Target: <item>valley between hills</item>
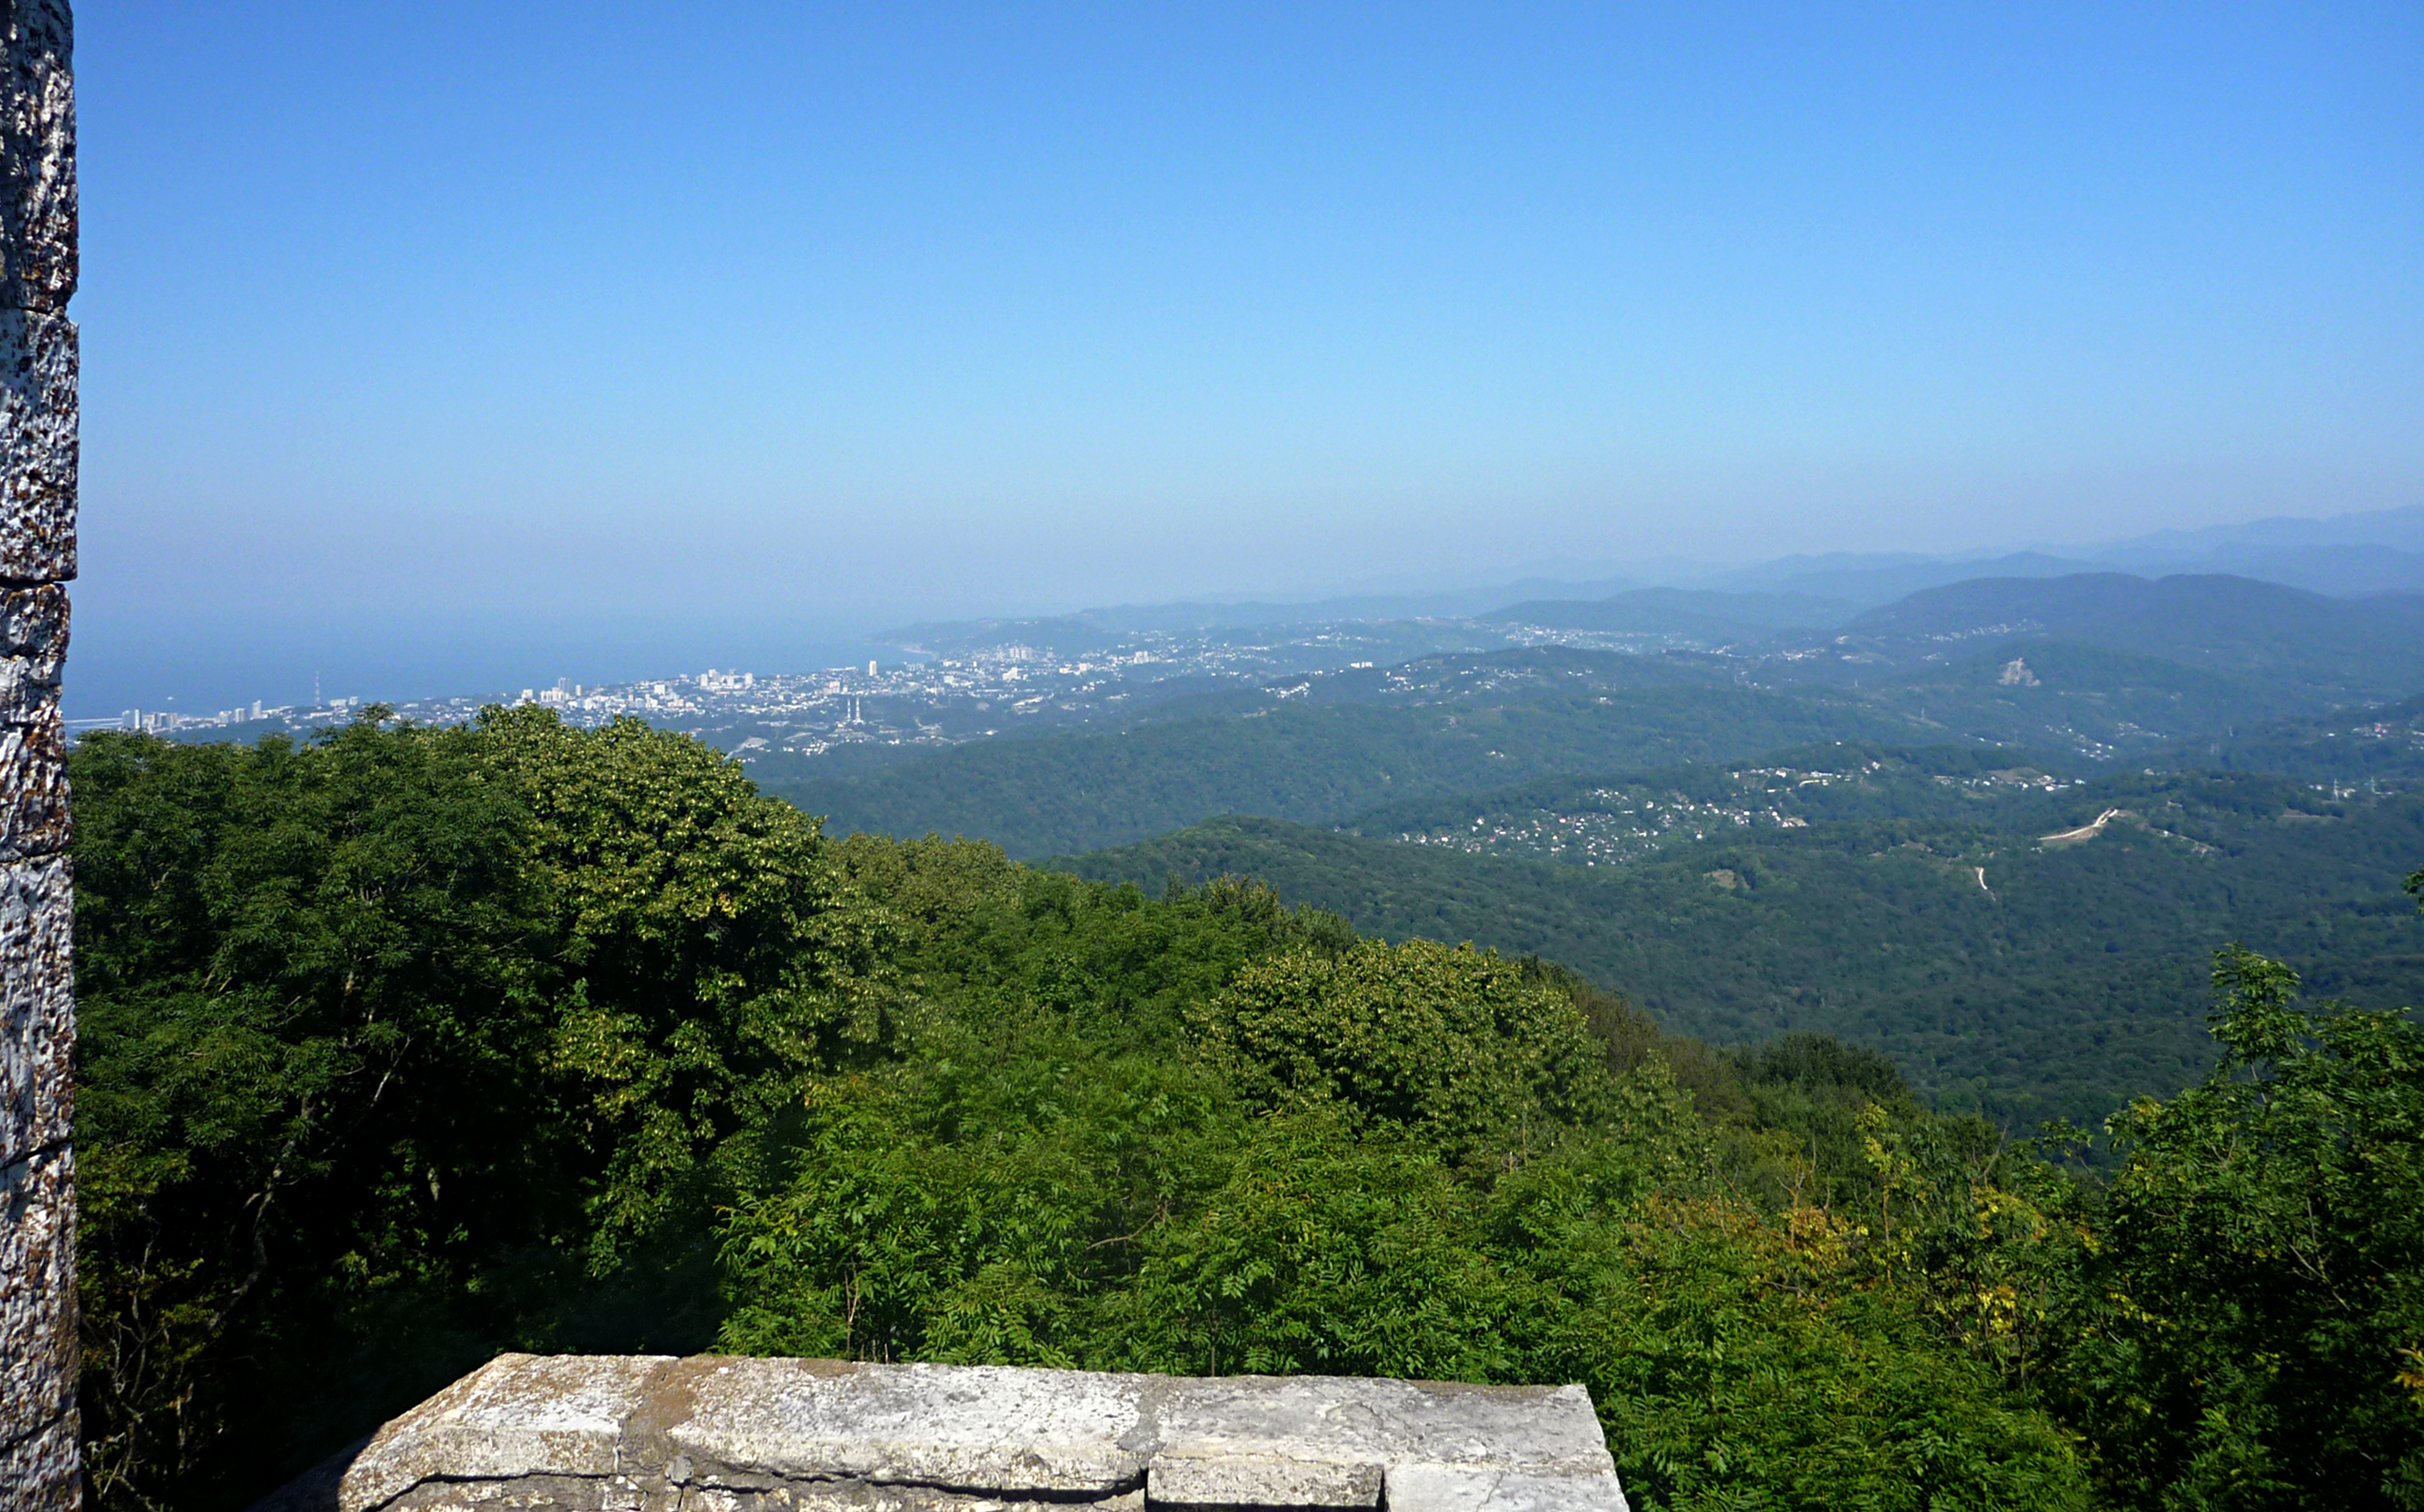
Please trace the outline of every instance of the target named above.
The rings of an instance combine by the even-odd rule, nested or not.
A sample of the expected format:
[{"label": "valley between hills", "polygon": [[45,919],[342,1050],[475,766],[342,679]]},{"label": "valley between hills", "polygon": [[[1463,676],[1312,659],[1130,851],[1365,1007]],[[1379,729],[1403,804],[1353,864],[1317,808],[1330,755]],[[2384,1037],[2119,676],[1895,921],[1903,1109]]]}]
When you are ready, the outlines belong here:
[{"label": "valley between hills", "polygon": [[[2109,573],[1946,583],[1815,629],[1806,605],[1764,596],[1636,594],[1599,602],[1534,601],[1472,622],[1619,638],[1632,644],[1530,644],[1233,679],[1024,734],[848,765],[778,757],[751,763],[760,787],[827,819],[829,832],[980,837],[1040,864],[1147,891],[1251,876],[1374,935],[1474,944],[1559,963],[1629,997],[1676,1032],[1738,1044],[1810,1028],[1884,1051],[1938,1106],[1979,1111],[2024,1129],[2049,1116],[2090,1122],[2139,1094],[2168,1094],[2203,1073],[2210,954],[2233,942],[2297,964],[2318,993],[2381,1009],[2424,1000],[2424,949],[2400,885],[2424,845],[2424,597],[2342,599],[2225,575],[2153,580]],[[1253,629],[1266,655],[1347,643],[1326,623]],[[921,632],[964,653],[993,634],[1044,641],[1053,626],[1032,622]]]}]

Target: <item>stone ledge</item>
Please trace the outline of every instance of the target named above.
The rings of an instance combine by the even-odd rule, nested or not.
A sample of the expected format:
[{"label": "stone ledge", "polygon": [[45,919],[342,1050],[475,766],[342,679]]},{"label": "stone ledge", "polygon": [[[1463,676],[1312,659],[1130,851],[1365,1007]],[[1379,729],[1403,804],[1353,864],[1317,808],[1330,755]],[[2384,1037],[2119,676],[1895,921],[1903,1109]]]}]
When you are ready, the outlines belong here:
[{"label": "stone ledge", "polygon": [[863,1512],[1008,1512],[1011,1508],[1377,1509],[1402,1512],[1624,1512],[1625,1504],[1588,1395],[1579,1387],[1495,1387],[1324,1377],[1199,1378],[1023,1369],[711,1357],[507,1357],[500,1358],[384,1426],[367,1444],[261,1503],[259,1512],[762,1512],[852,1508]]}]

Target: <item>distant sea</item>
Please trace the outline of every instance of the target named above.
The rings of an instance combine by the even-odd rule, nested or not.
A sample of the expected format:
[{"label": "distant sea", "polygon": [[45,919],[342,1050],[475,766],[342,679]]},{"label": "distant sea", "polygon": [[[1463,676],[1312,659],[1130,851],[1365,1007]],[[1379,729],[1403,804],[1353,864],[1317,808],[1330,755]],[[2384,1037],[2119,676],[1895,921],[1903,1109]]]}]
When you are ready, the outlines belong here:
[{"label": "distant sea", "polygon": [[433,614],[372,606],[341,613],[286,611],[274,604],[232,607],[202,618],[150,614],[138,605],[85,602],[78,598],[62,699],[71,719],[105,718],[132,708],[202,715],[257,701],[273,706],[302,703],[319,695],[391,702],[447,696],[510,696],[566,678],[584,684],[607,684],[719,669],[770,674],[808,672],[897,655],[868,637],[894,621],[853,614],[847,621],[805,608],[758,613],[659,615],[641,606],[603,606],[594,613],[535,615],[506,610]]}]

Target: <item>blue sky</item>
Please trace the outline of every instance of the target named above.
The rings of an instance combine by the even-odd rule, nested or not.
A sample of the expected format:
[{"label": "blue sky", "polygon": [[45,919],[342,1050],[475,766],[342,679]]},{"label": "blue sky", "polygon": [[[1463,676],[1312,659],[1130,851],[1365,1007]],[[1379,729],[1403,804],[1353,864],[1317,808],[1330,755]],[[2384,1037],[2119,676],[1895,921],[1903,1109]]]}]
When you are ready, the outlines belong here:
[{"label": "blue sky", "polygon": [[85,251],[85,560],[72,705],[295,696],[311,672],[374,697],[718,664],[819,664],[894,619],[1215,594],[1275,594],[1817,549],[1958,549],[2417,502],[2424,484],[2424,9],[2381,7],[1060,7],[86,3],[78,8]]}]

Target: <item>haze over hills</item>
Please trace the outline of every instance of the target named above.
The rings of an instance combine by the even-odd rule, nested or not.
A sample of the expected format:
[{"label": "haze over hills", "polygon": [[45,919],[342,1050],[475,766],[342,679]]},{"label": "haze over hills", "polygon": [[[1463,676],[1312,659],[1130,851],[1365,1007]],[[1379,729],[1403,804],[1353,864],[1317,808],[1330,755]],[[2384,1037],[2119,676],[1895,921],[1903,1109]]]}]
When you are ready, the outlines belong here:
[{"label": "haze over hills", "polygon": [[1898,555],[1883,557],[1847,553],[1818,557],[1790,557],[1721,575],[1714,586],[1727,592],[1778,593],[1841,603],[1856,610],[1878,606],[1922,590],[1976,579],[2057,577],[2097,570],[2099,564],[2092,560],[2029,551],[1977,558],[1936,558]]},{"label": "haze over hills", "polygon": [[2122,570],[2147,576],[2229,573],[2344,597],[2393,591],[2424,591],[2424,503],[2323,517],[2277,517],[2192,530],[2167,530],[2113,541],[1941,557],[1912,553],[1841,553],[1792,556],[1706,575],[1698,585],[1720,588],[1797,592],[1870,607],[1930,587],[1979,577],[2055,577],[2099,570]]},{"label": "haze over hills", "polygon": [[[1630,995],[1678,1029],[1727,1042],[1814,1027],[1886,1050],[1933,1097],[2024,1122],[2056,1114],[2091,1121],[2136,1093],[2174,1090],[2204,1064],[2205,968],[2210,950],[2233,939],[2298,963],[2322,990],[2380,1006],[2424,997],[2424,954],[2398,887],[2424,841],[2424,597],[2343,598],[2225,574],[2147,577],[2105,571],[1960,579],[1866,609],[1781,589],[1625,589],[1589,600],[1534,599],[1435,627],[1532,643],[1237,681],[1070,722],[1028,739],[974,742],[844,772],[812,762],[758,761],[758,781],[846,831],[975,836],[1092,878],[1161,886],[1242,873],[1386,936],[1465,940],[1560,961]],[[1926,573],[1937,564],[1812,567],[1785,581]],[[1316,645],[1338,628],[1264,624],[1259,644]]]},{"label": "haze over hills", "polygon": [[836,827],[916,836],[931,830],[993,839],[1024,857],[1124,843],[1228,811],[1258,812],[1324,823],[1398,796],[1444,794],[1558,772],[1743,754],[1811,740],[1878,738],[1899,732],[1903,724],[1832,691],[1795,696],[1735,685],[1725,669],[1687,659],[1545,648],[1422,659],[1395,669],[1349,669],[1221,697],[1215,712],[1180,703],[1157,706],[1112,727],[1063,730],[1025,740],[981,742],[905,759],[856,777],[821,779],[813,763],[758,764],[760,785],[813,812],[828,814]]},{"label": "haze over hills", "polygon": [[2424,684],[2424,596],[2399,595],[2350,600],[2226,575],[2177,576],[2149,581],[2112,572],[2047,579],[1983,579],[1923,591],[1854,619],[1844,627],[1843,644],[1920,656],[1980,640],[2047,640],[2155,657],[2269,685],[2311,687],[2316,697],[2336,701],[2402,695]]},{"label": "haze over hills", "polygon": [[883,632],[877,641],[909,649],[952,655],[1014,641],[1071,653],[1098,649],[1143,631],[1252,631],[1319,624],[1462,619],[1483,627],[1520,622],[1551,628],[1725,640],[1758,631],[1825,629],[1923,590],[1981,579],[2044,579],[2117,571],[2144,577],[2229,575],[2344,598],[2424,590],[2424,504],[2323,518],[2280,517],[2074,547],[1946,556],[1865,552],[1792,555],[1731,568],[1695,564],[1590,565],[1580,579],[1537,575],[1507,581],[1351,594],[1308,600],[1200,600],[1106,607],[1056,615],[921,622]]},{"label": "haze over hills", "polygon": [[2247,521],[2185,529],[2166,529],[2097,547],[2093,552],[2102,559],[2193,560],[2202,553],[2231,549],[2375,547],[2424,553],[2424,502],[2393,508],[2324,517],[2272,516]]},{"label": "haze over hills", "polygon": [[1625,590],[1602,599],[1535,599],[1509,604],[1478,616],[1484,623],[1623,633],[1685,635],[1710,640],[1766,639],[1780,630],[1832,629],[1855,613],[1855,606],[1846,600],[1787,593],[1739,592],[1666,587]]},{"label": "haze over hills", "polygon": [[[2093,1115],[2136,1090],[2172,1088],[2198,1063],[2201,953],[2241,933],[2361,997],[2424,986],[2388,924],[2424,772],[2424,596],[2337,597],[2226,573],[2142,577],[2046,554],[1961,562],[1835,558],[1775,564],[1763,585],[1674,587],[1592,581],[1576,598],[1532,581],[1529,597],[1364,596],[1308,604],[1177,604],[910,627],[921,658],[811,678],[694,677],[632,701],[593,690],[557,702],[569,718],[632,708],[739,753],[760,788],[827,819],[829,832],[980,836],[1023,857],[1149,884],[1244,870],[1382,934],[1424,933],[1550,955],[1635,995],[1677,1027],[1725,1042],[1815,1026],[1890,1051],[1934,1095],[2012,1113]],[[1727,794],[1760,771],[1832,772],[1855,749],[1910,778],[1782,791],[1751,805]],[[2146,785],[2209,769],[2235,782],[2161,797],[2213,822],[2150,819]],[[2096,832],[2093,867],[2038,837],[2096,824],[2104,807],[2127,813]]]},{"label": "haze over hills", "polygon": [[1137,633],[1242,630],[1311,624],[1394,622],[1472,617],[1529,588],[1570,594],[1618,593],[1635,586],[1629,580],[1573,582],[1529,580],[1501,586],[1453,592],[1357,595],[1298,602],[1182,602],[1089,609],[1069,615],[916,623],[883,632],[879,640],[911,651],[953,654],[1018,640],[1072,651],[1098,648]]},{"label": "haze over hills", "polygon": [[[1725,595],[1664,591],[1557,608],[1568,626],[1469,622],[1475,633],[1569,642],[1563,646],[1440,652],[1392,667],[1342,665],[1340,630],[1316,626],[1303,633],[1315,670],[1120,705],[1070,704],[1044,742],[996,740],[911,753],[846,774],[826,763],[768,756],[756,765],[760,782],[846,829],[981,835],[1027,856],[1118,845],[1232,811],[1327,824],[1379,802],[1683,759],[1738,759],[1810,739],[1951,741],[2064,753],[2092,762],[2185,751],[2253,721],[2323,714],[2336,704],[2397,697],[2424,685],[2424,600],[2342,601],[2251,580],[2088,574],[2058,579],[1975,580],[1925,591],[1830,629],[1768,629],[1731,639],[1694,635]],[[1746,612],[1775,621],[1807,614],[1806,600],[1749,595]]]},{"label": "haze over hills", "polygon": [[2424,504],[2403,508],[2323,518],[2276,517],[2238,524],[2193,530],[2168,530],[2113,544],[2095,553],[2096,560],[2151,573],[2224,572],[2257,578],[2343,597],[2389,592],[2424,592]]}]

